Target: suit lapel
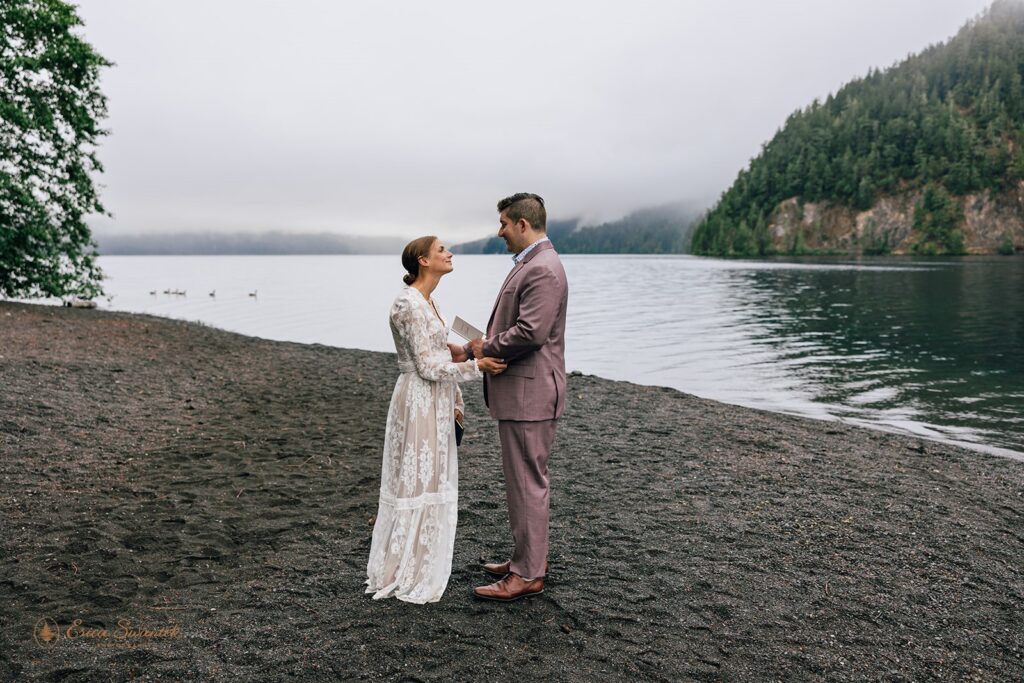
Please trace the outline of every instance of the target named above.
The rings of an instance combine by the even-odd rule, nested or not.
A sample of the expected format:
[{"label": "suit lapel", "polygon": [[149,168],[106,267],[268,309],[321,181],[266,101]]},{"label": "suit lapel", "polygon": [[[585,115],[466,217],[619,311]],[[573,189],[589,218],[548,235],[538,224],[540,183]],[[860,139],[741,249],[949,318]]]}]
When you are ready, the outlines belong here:
[{"label": "suit lapel", "polygon": [[490,332],[490,328],[496,312],[497,306],[502,294],[513,279],[537,254],[547,249],[553,249],[552,243],[548,241],[538,245],[521,261],[511,270],[500,288],[488,321],[485,332],[489,336]]},{"label": "suit lapel", "polygon": [[526,260],[525,259],[514,266],[514,268],[510,271],[505,280],[500,288],[492,309],[487,325],[486,331],[489,335],[491,325],[493,321],[496,312],[497,306],[502,294],[515,275],[525,266]]}]

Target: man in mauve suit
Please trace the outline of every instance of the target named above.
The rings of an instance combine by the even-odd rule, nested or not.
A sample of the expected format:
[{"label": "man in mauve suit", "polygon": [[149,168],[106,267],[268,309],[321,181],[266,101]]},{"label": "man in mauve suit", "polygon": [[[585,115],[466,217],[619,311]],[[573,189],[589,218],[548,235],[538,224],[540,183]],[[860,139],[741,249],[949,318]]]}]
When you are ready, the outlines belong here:
[{"label": "man in mauve suit", "polygon": [[484,375],[484,398],[492,417],[497,419],[514,553],[509,561],[482,565],[486,572],[500,578],[496,583],[474,589],[476,598],[507,601],[542,593],[547,569],[549,506],[548,462],[558,420],[564,410],[566,379],[564,357],[564,338],[568,289],[565,273],[556,251],[546,235],[546,214],[543,199],[536,194],[520,193],[499,201],[499,232],[516,262],[501,288],[486,328],[486,338],[474,340],[464,347],[452,346],[455,360],[469,356],[502,358],[508,369],[497,375]]}]

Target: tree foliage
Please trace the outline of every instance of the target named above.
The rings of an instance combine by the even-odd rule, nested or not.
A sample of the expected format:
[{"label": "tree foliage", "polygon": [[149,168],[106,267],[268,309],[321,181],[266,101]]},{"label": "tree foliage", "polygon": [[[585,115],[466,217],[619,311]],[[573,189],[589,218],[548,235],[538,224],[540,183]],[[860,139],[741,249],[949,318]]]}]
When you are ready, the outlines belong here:
[{"label": "tree foliage", "polygon": [[915,204],[914,221],[914,228],[918,235],[918,240],[914,245],[914,252],[931,255],[943,253],[956,254],[965,254],[963,233],[957,228],[962,219],[962,213],[955,201],[941,186],[927,185],[920,200]]},{"label": "tree foliage", "polygon": [[[964,27],[951,41],[930,48],[884,71],[873,70],[864,78],[855,80],[827,98],[791,115],[781,130],[767,143],[693,232],[692,253],[716,255],[766,255],[773,249],[767,234],[770,216],[782,201],[796,196],[802,201],[833,203],[863,210],[871,207],[879,195],[942,187],[953,197],[980,191],[1001,191],[1024,177],[1024,4],[1019,0],[998,0],[987,11]],[[923,241],[945,251],[955,243],[930,239]]]},{"label": "tree foliage", "polygon": [[105,133],[98,124],[106,116],[106,100],[99,88],[99,71],[110,64],[74,32],[82,23],[73,6],[57,0],[3,0],[0,4],[0,295],[22,297],[75,295],[90,298],[99,294],[102,274],[95,263],[94,244],[84,218],[90,214],[104,212],[90,174],[102,170],[96,155],[96,141]]}]

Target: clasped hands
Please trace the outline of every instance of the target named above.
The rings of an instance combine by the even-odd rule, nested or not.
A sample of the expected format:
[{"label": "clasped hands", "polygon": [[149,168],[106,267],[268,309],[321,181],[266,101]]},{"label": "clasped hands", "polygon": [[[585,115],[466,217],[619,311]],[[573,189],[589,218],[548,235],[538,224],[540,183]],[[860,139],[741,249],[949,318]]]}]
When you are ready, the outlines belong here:
[{"label": "clasped hands", "polygon": [[[507,365],[501,359],[483,356],[483,340],[479,338],[470,342],[473,355],[477,360],[477,367],[483,372],[493,375],[498,375],[506,369]],[[447,343],[452,356],[453,362],[463,362],[470,359],[463,346],[451,343]]]}]

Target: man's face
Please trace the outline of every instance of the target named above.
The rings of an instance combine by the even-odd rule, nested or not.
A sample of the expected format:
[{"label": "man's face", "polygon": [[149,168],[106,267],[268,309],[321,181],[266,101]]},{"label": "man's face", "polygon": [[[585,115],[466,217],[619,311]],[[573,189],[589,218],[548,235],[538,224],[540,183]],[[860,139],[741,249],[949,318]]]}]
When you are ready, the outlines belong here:
[{"label": "man's face", "polygon": [[526,225],[524,221],[513,222],[504,211],[500,213],[498,235],[505,241],[507,249],[510,253],[518,253],[526,246],[525,241],[525,237]]}]

